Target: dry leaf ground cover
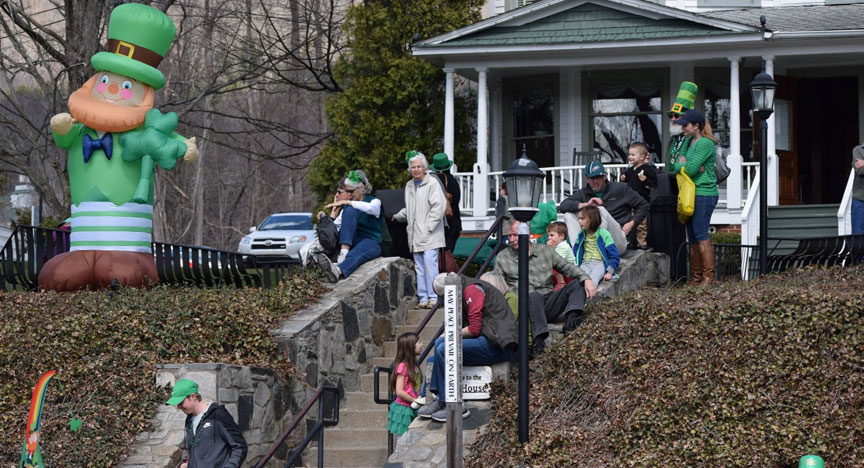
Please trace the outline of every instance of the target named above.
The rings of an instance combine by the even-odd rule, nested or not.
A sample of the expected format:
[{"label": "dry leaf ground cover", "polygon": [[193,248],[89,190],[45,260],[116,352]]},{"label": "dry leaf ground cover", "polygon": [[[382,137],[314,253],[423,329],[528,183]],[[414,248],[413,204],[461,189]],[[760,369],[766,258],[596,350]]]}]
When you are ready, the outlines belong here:
[{"label": "dry leaf ground cover", "polygon": [[[157,365],[166,362],[226,362],[272,368],[284,376],[293,374],[290,364],[279,353],[268,332],[280,318],[288,317],[322,292],[318,278],[299,271],[274,290],[248,289],[241,290],[158,287],[151,290],[122,290],[115,292],[35,293],[28,292],[0,293],[0,461],[17,464],[21,451],[32,389],[40,375],[50,369],[58,372],[48,388],[42,422],[41,440],[46,467],[111,467],[121,458],[136,434],[149,429],[149,420],[158,405],[163,404],[169,392],[154,386],[154,372]],[[69,422],[72,417],[81,419],[84,426],[77,432],[70,431]]]},{"label": "dry leaf ground cover", "polygon": [[721,284],[707,289],[658,289],[629,294],[594,307],[586,324],[532,363],[530,443],[518,445],[516,380],[509,386],[496,385],[492,423],[474,446],[466,466],[617,467],[793,467],[805,453],[820,454],[831,467],[864,466],[864,267],[826,270],[807,269],[747,282]]}]

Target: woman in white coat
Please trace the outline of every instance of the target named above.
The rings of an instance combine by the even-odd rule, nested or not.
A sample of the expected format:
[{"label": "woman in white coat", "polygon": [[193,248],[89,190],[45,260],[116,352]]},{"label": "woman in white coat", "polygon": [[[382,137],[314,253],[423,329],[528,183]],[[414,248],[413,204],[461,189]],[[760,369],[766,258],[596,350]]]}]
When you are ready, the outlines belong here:
[{"label": "woman in white coat", "polygon": [[405,207],[393,216],[394,221],[407,222],[407,234],[409,248],[413,254],[418,285],[419,308],[433,308],[437,300],[432,283],[438,272],[438,259],[439,249],[445,247],[444,220],[446,199],[442,185],[434,175],[428,173],[430,165],[422,153],[411,151],[405,155],[408,162],[408,171],[413,177],[405,186]]}]

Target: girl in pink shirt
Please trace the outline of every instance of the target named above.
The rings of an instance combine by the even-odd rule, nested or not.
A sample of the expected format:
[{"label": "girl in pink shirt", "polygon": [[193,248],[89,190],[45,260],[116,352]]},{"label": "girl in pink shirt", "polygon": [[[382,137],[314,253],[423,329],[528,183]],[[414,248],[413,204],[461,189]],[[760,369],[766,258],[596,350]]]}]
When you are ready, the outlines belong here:
[{"label": "girl in pink shirt", "polygon": [[417,391],[422,381],[422,374],[416,363],[417,356],[423,352],[423,344],[416,333],[408,332],[399,336],[397,340],[397,351],[393,366],[395,370],[391,375],[390,384],[390,392],[396,394],[396,399],[390,405],[388,415],[388,423],[387,428],[389,432],[398,435],[403,435],[417,414],[417,409],[424,399],[419,398]]}]

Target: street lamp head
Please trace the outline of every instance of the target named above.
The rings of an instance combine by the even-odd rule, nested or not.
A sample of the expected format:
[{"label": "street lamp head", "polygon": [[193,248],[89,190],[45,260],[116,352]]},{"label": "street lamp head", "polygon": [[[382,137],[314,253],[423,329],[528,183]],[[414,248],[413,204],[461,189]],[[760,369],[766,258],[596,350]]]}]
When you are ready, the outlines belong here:
[{"label": "street lamp head", "polygon": [[777,84],[769,74],[762,70],[754,79],[750,84],[751,94],[753,105],[753,112],[762,119],[767,119],[773,113],[774,107],[774,97]]},{"label": "street lamp head", "polygon": [[515,160],[503,175],[508,189],[510,212],[516,220],[523,222],[530,221],[537,212],[545,174],[534,161],[528,158],[524,144],[521,157]]}]

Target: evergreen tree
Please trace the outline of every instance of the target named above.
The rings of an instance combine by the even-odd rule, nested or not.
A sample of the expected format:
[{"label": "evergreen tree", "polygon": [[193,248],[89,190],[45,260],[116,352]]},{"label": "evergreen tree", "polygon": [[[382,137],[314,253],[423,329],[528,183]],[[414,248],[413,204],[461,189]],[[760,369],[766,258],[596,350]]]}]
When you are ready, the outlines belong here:
[{"label": "evergreen tree", "polygon": [[[431,162],[431,155],[443,150],[445,74],[441,68],[411,54],[412,41],[445,33],[477,21],[482,0],[408,0],[402,1],[368,0],[349,7],[345,26],[350,52],[337,63],[334,72],[346,90],[330,98],[326,105],[327,118],[333,134],[312,164],[309,181],[312,188],[322,196],[331,192],[336,181],[351,169],[364,169],[376,188],[402,188],[408,178],[404,156],[406,151],[416,149],[422,151]],[[455,159],[460,168],[469,169],[475,160],[474,136],[469,118],[473,118],[472,100],[457,95],[455,106]]]}]

